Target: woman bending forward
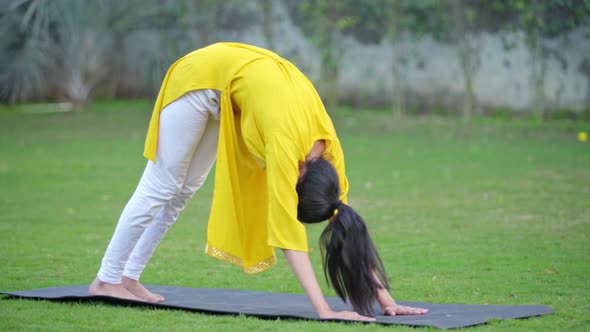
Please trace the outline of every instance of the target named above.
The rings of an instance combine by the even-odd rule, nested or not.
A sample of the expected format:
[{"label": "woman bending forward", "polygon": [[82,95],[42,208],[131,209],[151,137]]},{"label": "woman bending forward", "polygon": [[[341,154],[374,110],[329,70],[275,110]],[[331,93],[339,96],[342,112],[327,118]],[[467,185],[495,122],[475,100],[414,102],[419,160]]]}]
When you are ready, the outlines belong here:
[{"label": "woman bending forward", "polygon": [[[149,160],[136,190],[123,211],[96,278],[89,290],[91,294],[154,302],[165,301],[162,296],[149,292],[138,280],[153,252],[188,200],[202,185],[216,159],[215,185],[207,237],[206,254],[239,265],[247,273],[257,273],[272,267],[276,262],[273,248],[280,248],[320,318],[359,320],[372,320],[374,300],[378,302],[385,315],[424,314],[428,310],[398,305],[388,293],[389,285],[379,256],[368,234],[364,221],[346,202],[348,183],[346,178],[343,153],[333,125],[313,85],[294,65],[268,50],[238,43],[219,43],[195,51],[183,57],[171,66],[162,84],[149,127],[144,154]],[[308,256],[308,244],[304,223],[316,223],[330,219],[320,238],[325,272],[332,286],[340,297],[351,301],[354,311],[334,312],[325,301]]]}]

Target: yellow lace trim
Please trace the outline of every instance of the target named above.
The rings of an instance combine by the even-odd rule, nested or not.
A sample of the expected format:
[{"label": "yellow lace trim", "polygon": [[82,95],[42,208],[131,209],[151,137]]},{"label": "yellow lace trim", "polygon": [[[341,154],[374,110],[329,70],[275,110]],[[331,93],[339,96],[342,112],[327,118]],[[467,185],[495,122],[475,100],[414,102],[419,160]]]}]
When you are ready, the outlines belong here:
[{"label": "yellow lace trim", "polygon": [[207,244],[205,249],[205,253],[212,257],[228,262],[241,267],[244,272],[248,274],[253,274],[265,271],[271,267],[276,264],[276,257],[274,256],[269,257],[258,263],[253,266],[247,267],[243,266],[243,262],[242,259],[221,250]]}]

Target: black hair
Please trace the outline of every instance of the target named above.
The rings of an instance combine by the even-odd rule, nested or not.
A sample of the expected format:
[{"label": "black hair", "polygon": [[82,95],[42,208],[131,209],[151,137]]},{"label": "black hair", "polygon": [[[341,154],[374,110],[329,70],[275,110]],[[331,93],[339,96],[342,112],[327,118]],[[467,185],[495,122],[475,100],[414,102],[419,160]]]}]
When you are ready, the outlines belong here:
[{"label": "black hair", "polygon": [[356,213],[353,208],[341,202],[339,197],[341,192],[338,175],[333,165],[322,157],[305,162],[305,173],[297,185],[296,189],[299,197],[298,210],[298,219],[304,223],[318,223],[333,217],[320,236],[320,246],[323,259],[324,271],[327,281],[343,301],[349,300],[355,311],[363,315],[374,316],[373,306],[378,290],[383,288],[390,289],[386,273],[377,251],[370,237],[365,223],[361,216]]}]

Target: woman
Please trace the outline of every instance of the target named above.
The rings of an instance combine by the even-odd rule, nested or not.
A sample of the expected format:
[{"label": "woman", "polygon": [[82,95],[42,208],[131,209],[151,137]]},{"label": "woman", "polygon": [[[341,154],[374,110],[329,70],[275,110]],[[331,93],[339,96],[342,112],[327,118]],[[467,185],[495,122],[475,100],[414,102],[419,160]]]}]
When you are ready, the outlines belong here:
[{"label": "woman", "polygon": [[[363,220],[346,203],[348,184],[345,173],[343,153],[332,124],[315,89],[306,77],[288,61],[269,51],[248,45],[233,43],[219,43],[192,52],[172,65],[163,82],[149,127],[144,154],[149,160],[138,187],[123,212],[95,280],[90,287],[90,293],[153,302],[164,301],[164,298],[145,289],[138,280],[149,258],[190,197],[199,189],[217,158],[214,193],[208,228],[206,254],[241,266],[245,273],[256,273],[266,270],[276,263],[274,248],[281,248],[295,275],[321,318],[360,320],[371,320],[373,300],[377,300],[385,314],[423,314],[427,310],[397,305],[387,291],[387,278],[378,255],[369,237]],[[340,297],[349,299],[356,312],[335,312],[326,303],[309,260],[305,228],[303,224],[323,221],[332,218],[322,236],[325,272]]]}]

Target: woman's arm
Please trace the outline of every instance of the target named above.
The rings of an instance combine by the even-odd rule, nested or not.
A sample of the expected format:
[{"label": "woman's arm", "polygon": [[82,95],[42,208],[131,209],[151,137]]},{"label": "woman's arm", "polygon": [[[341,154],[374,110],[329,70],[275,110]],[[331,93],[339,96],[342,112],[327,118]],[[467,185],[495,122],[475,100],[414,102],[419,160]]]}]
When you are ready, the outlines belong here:
[{"label": "woman's arm", "polygon": [[339,319],[350,320],[373,321],[376,319],[360,315],[358,313],[349,311],[336,312],[331,309],[324,297],[317,280],[308,254],[305,252],[283,249],[284,254],[298,280],[320,318],[325,319]]}]

